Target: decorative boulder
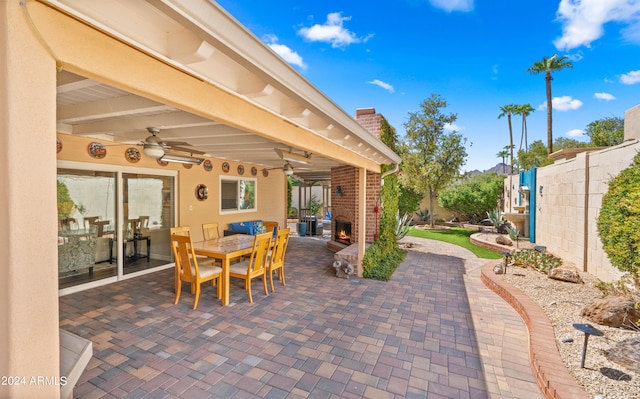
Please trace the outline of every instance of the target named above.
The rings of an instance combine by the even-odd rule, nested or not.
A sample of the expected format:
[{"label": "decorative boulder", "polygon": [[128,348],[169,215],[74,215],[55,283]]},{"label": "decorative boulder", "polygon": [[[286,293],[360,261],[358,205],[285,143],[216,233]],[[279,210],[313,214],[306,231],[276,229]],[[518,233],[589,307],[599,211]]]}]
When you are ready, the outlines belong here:
[{"label": "decorative boulder", "polygon": [[582,316],[598,324],[617,328],[624,327],[629,328],[629,325],[640,320],[640,309],[636,309],[634,301],[628,298],[617,296],[608,296],[601,299],[597,299],[584,307],[581,313]]},{"label": "decorative boulder", "polygon": [[640,373],[640,337],[632,337],[634,338],[629,338],[617,343],[615,346],[605,351],[605,356],[610,360],[630,370]]},{"label": "decorative boulder", "polygon": [[498,235],[495,240],[497,244],[509,246],[513,245],[512,241],[508,238],[507,237],[502,235]]},{"label": "decorative boulder", "polygon": [[499,263],[494,266],[493,270],[495,274],[505,274],[506,270],[505,271],[505,266],[503,263]]},{"label": "decorative boulder", "polygon": [[552,279],[574,283],[584,283],[581,277],[578,269],[574,266],[561,266],[556,268],[550,269],[548,273],[548,277]]}]

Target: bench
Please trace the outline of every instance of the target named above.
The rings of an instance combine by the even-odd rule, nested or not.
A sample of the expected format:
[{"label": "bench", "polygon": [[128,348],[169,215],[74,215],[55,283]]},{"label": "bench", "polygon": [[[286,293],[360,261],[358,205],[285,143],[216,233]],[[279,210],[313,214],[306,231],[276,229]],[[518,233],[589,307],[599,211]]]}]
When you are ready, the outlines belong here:
[{"label": "bench", "polygon": [[92,356],[92,342],[67,331],[60,329],[60,377],[66,377],[66,384],[60,386],[61,392],[60,397],[63,399],[71,399],[73,396],[73,390],[81,375],[84,371]]}]

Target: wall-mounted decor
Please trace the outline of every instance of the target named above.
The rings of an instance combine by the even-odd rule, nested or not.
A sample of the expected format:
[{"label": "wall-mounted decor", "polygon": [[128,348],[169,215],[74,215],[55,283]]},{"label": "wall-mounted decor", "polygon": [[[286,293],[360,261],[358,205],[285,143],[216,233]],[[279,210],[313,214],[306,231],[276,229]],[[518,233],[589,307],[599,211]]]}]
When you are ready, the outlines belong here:
[{"label": "wall-mounted decor", "polygon": [[264,177],[268,177],[269,173],[270,172],[266,169],[264,169],[263,168],[262,173]]},{"label": "wall-mounted decor", "polygon": [[125,149],[125,157],[128,162],[135,163],[139,162],[141,158],[141,155],[139,150],[133,147],[132,147]]},{"label": "wall-mounted decor", "polygon": [[157,163],[161,166],[163,166],[163,167],[168,165],[170,163],[168,162],[160,159],[156,159]]},{"label": "wall-mounted decor", "polygon": [[183,163],[182,166],[186,169],[191,169],[193,166],[193,164],[187,164]]},{"label": "wall-mounted decor", "polygon": [[244,173],[244,166],[242,165],[238,165],[237,170],[237,171],[239,175],[243,175]]},{"label": "wall-mounted decor", "polygon": [[203,184],[200,184],[196,186],[196,188],[195,192],[197,200],[203,201],[207,199],[208,195],[208,190],[207,186]]},{"label": "wall-mounted decor", "polygon": [[342,186],[340,185],[339,186],[338,185],[336,189],[336,193],[338,196],[342,196],[344,195],[344,191]]},{"label": "wall-mounted decor", "polygon": [[229,163],[225,161],[225,162],[222,163],[222,169],[224,173],[228,173],[230,169],[230,167]]},{"label": "wall-mounted decor", "polygon": [[252,176],[256,176],[257,174],[257,166],[256,168],[255,166],[251,168],[251,174]]},{"label": "wall-mounted decor", "polygon": [[58,138],[56,138],[56,141],[57,153],[60,153],[63,147],[62,141]]},{"label": "wall-mounted decor", "polygon": [[97,159],[101,159],[105,157],[107,153],[106,149],[101,143],[97,142],[91,142],[88,146],[88,152],[90,156]]},{"label": "wall-mounted decor", "polygon": [[203,163],[203,167],[205,171],[209,172],[212,171],[213,167],[212,162],[209,160],[205,160]]}]

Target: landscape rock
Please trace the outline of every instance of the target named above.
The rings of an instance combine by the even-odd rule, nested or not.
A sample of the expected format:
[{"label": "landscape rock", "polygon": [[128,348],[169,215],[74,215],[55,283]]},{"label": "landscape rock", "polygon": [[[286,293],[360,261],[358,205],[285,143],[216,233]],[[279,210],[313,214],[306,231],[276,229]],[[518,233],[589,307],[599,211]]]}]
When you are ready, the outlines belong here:
[{"label": "landscape rock", "polygon": [[506,270],[505,269],[505,265],[502,263],[495,265],[493,270],[495,274],[505,274]]},{"label": "landscape rock", "polygon": [[333,262],[333,266],[336,271],[336,277],[340,278],[344,278],[348,279],[353,274],[355,270],[353,265],[346,261],[337,260]]},{"label": "landscape rock", "polygon": [[507,237],[502,235],[498,235],[495,240],[497,244],[510,246],[513,245],[512,241],[508,238]]},{"label": "landscape rock", "polygon": [[634,307],[634,301],[628,298],[610,295],[604,298],[597,299],[584,307],[581,313],[582,316],[598,324],[617,328],[624,327],[629,328],[630,323],[637,322],[640,318],[640,310]]},{"label": "landscape rock", "polygon": [[605,351],[605,356],[610,360],[618,364],[623,366],[627,369],[632,370],[636,372],[640,372],[640,337],[633,337],[619,342],[613,347]]},{"label": "landscape rock", "polygon": [[548,277],[552,279],[574,283],[583,283],[579,270],[574,266],[561,266],[556,268],[550,269],[548,273]]}]

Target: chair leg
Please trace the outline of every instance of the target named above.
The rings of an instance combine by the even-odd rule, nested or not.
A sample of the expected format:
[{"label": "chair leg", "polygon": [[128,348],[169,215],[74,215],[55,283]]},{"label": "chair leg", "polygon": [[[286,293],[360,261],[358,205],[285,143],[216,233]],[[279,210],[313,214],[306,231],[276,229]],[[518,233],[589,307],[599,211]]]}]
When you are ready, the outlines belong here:
[{"label": "chair leg", "polygon": [[197,307],[199,299],[201,287],[199,286],[202,285],[198,283],[197,285],[196,283],[195,293],[195,297],[193,309],[195,310]]},{"label": "chair leg", "polygon": [[251,289],[251,279],[249,278],[247,278],[245,284],[245,286],[248,292],[248,295],[250,303],[253,303]]},{"label": "chair leg", "polygon": [[275,292],[274,288],[273,277],[273,271],[271,270],[269,270],[269,278],[271,287],[271,291],[274,292]]},{"label": "chair leg", "polygon": [[176,294],[176,298],[174,304],[174,305],[178,304],[181,292],[182,281],[177,281],[175,285]]},{"label": "chair leg", "polygon": [[220,301],[222,298],[222,285],[221,276],[218,276],[216,280],[217,280],[217,297]]},{"label": "chair leg", "polygon": [[282,266],[279,270],[279,277],[281,281],[283,286],[285,286],[286,285],[285,281],[284,270],[284,266]]},{"label": "chair leg", "polygon": [[264,290],[265,295],[268,296],[267,280],[266,271],[265,269],[265,272],[262,277],[262,279]]}]

